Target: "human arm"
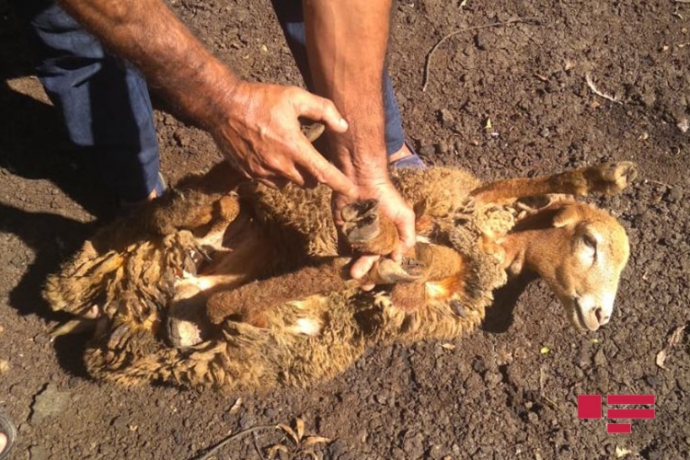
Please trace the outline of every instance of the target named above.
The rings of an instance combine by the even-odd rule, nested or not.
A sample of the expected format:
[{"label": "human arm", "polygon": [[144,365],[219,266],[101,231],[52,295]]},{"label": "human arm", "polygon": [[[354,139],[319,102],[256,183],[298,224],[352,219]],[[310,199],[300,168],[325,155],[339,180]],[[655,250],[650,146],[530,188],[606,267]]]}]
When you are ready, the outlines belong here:
[{"label": "human arm", "polygon": [[347,124],[330,101],[313,95],[298,88],[251,83],[241,80],[219,61],[212,56],[161,0],[59,0],[62,6],[111,50],[132,63],[143,73],[147,80],[195,122],[211,133],[220,148],[235,166],[247,175],[271,184],[279,183],[282,177],[303,186],[306,182],[322,182],[341,193],[349,196],[354,190],[351,181],[317,152],[300,132],[298,116],[322,122],[331,130],[341,132],[347,130]]},{"label": "human arm", "polygon": [[[303,0],[309,62],[315,86],[320,95],[332,100],[348,121],[350,128],[346,132],[334,133],[330,136],[335,164],[355,183],[356,193],[354,198],[335,193],[335,219],[339,218],[338,209],[354,200],[373,198],[379,200],[381,212],[386,215],[396,224],[402,243],[393,255],[397,257],[415,244],[414,213],[393,186],[388,173],[384,130],[385,120],[383,101],[383,72],[389,32],[391,0],[351,0],[347,1],[327,0]],[[353,267],[353,276],[360,277],[372,266],[372,258],[368,258]]]}]

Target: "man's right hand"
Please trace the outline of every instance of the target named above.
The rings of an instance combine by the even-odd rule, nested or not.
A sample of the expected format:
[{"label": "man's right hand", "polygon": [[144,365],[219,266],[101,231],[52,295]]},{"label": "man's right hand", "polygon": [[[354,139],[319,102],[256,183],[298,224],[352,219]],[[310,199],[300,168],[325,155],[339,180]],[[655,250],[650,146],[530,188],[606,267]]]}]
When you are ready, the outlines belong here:
[{"label": "man's right hand", "polygon": [[290,181],[300,186],[312,186],[322,182],[341,195],[354,196],[355,186],[342,172],[322,156],[302,133],[299,118],[304,118],[322,123],[331,131],[341,133],[347,131],[348,125],[332,102],[296,87],[244,82],[239,81],[233,86],[225,101],[220,102],[217,113],[225,115],[209,127],[218,146],[233,165],[245,175],[270,186],[279,187]]}]

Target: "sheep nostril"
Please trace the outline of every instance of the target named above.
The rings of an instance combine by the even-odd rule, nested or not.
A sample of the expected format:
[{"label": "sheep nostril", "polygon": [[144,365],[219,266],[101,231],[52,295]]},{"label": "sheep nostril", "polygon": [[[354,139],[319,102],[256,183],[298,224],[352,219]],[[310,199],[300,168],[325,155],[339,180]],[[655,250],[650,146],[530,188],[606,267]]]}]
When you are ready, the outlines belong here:
[{"label": "sheep nostril", "polygon": [[596,308],[594,311],[594,317],[595,315],[600,326],[602,326],[607,323],[608,323],[611,318],[611,315],[609,315],[605,314],[603,309],[601,308]]}]

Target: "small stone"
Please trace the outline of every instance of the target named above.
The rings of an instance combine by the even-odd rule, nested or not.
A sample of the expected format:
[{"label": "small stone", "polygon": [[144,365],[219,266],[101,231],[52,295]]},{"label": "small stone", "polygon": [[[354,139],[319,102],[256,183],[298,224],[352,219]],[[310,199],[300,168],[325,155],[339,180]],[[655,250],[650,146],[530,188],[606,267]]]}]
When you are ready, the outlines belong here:
[{"label": "small stone", "polygon": [[233,423],[236,419],[236,417],[228,412],[224,412],[221,418],[223,422],[228,424]]},{"label": "small stone", "polygon": [[448,144],[444,143],[446,142],[441,142],[436,145],[436,152],[439,154],[443,155],[448,153],[449,149]]},{"label": "small stone", "polygon": [[403,449],[405,453],[407,458],[411,459],[415,459],[422,458],[424,454],[424,437],[422,433],[418,432],[413,435],[406,437],[403,444]]},{"label": "small stone", "polygon": [[678,187],[673,187],[666,197],[667,201],[671,203],[676,203],[682,201],[684,194],[682,188]]},{"label": "small stone", "polygon": [[341,439],[337,439],[328,446],[328,457],[337,460],[344,454],[348,451],[347,443]]},{"label": "small stone", "polygon": [[60,415],[66,408],[69,403],[71,393],[67,392],[58,391],[54,384],[48,384],[45,389],[38,393],[35,397],[30,418],[30,422],[34,424],[42,422],[44,419],[54,417]]},{"label": "small stone", "polygon": [[503,378],[501,374],[502,373],[489,371],[485,374],[484,379],[487,386],[491,388],[496,386],[497,385],[502,382]]},{"label": "small stone", "polygon": [[125,418],[121,416],[120,416],[113,418],[111,421],[111,426],[112,426],[118,430],[124,430],[127,426],[127,422]]},{"label": "small stone", "polygon": [[441,123],[444,128],[449,129],[453,128],[455,121],[453,114],[450,110],[446,109],[441,109],[440,112],[440,119]]},{"label": "small stone", "polygon": [[241,415],[240,420],[240,425],[242,429],[246,429],[256,424],[255,421],[255,416],[249,412],[245,412]]},{"label": "small stone", "polygon": [[487,370],[486,364],[485,364],[484,360],[478,357],[474,361],[472,365],[473,370],[476,372],[481,374]]},{"label": "small stone", "polygon": [[597,352],[594,357],[594,364],[597,366],[605,366],[607,363],[607,359],[603,351],[604,350],[600,348]]},{"label": "small stone", "polygon": [[38,345],[42,346],[50,343],[50,336],[47,334],[41,333],[35,336],[34,335],[33,341]]},{"label": "small stone", "polygon": [[527,418],[530,423],[535,424],[539,423],[539,417],[537,413],[535,412],[528,412]]},{"label": "small stone", "polygon": [[425,145],[420,148],[419,153],[421,156],[425,157],[429,157],[434,155],[435,151],[435,149],[433,145]]},{"label": "small stone", "polygon": [[660,450],[656,448],[651,448],[651,449],[647,451],[647,454],[646,459],[649,460],[661,460],[663,457],[663,452]]},{"label": "small stone", "polygon": [[485,50],[487,46],[486,34],[480,32],[475,35],[474,39],[475,45],[478,49],[483,50]]},{"label": "small stone", "polygon": [[427,454],[427,457],[433,460],[441,460],[446,457],[448,453],[448,449],[436,444],[432,445]]},{"label": "small stone", "polygon": [[0,359],[0,374],[3,374],[9,371],[10,370],[10,366],[8,361],[3,359]]},{"label": "small stone", "polygon": [[657,375],[656,375],[651,374],[644,377],[645,382],[649,385],[653,387],[657,387],[658,386],[662,383],[662,379]]},{"label": "small stone", "polygon": [[48,453],[45,447],[38,445],[34,445],[29,448],[29,460],[45,460],[49,459]]},{"label": "small stone", "polygon": [[181,131],[177,131],[173,134],[173,138],[178,146],[185,149],[190,145],[190,139],[189,135]]}]

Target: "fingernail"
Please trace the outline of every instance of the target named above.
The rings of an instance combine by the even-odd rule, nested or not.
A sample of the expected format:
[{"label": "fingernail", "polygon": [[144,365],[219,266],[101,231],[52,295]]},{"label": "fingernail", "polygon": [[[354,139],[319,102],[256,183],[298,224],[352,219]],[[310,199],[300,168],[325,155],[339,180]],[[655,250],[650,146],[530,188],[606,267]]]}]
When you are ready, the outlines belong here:
[{"label": "fingernail", "polygon": [[339,123],[344,130],[347,130],[349,126],[347,122],[344,118],[340,118]]}]

